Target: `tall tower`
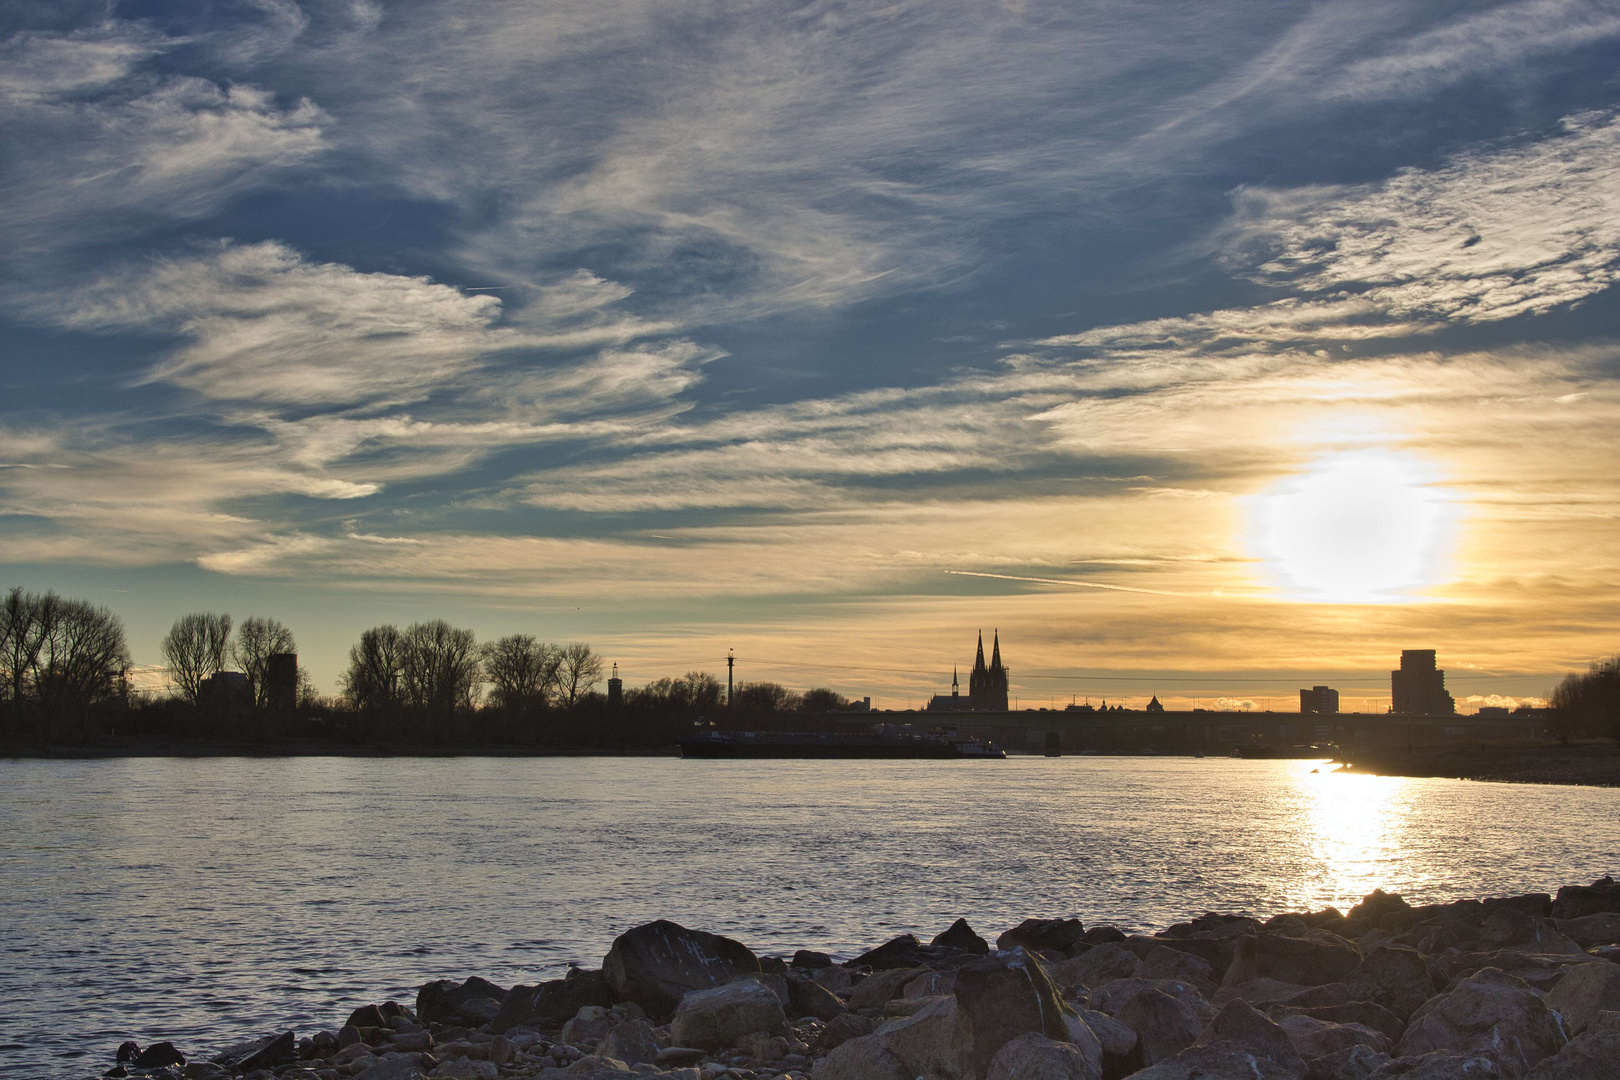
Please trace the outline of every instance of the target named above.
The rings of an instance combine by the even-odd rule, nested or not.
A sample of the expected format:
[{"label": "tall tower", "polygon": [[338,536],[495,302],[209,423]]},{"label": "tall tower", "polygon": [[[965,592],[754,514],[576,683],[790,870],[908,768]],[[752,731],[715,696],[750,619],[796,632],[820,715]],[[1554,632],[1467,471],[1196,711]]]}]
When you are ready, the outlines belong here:
[{"label": "tall tower", "polygon": [[959,687],[958,670],[953,664],[952,698],[957,700],[960,696]]},{"label": "tall tower", "polygon": [[619,676],[616,661],[612,668],[612,673],[607,684],[607,703],[610,708],[623,707],[623,689],[622,680]]}]

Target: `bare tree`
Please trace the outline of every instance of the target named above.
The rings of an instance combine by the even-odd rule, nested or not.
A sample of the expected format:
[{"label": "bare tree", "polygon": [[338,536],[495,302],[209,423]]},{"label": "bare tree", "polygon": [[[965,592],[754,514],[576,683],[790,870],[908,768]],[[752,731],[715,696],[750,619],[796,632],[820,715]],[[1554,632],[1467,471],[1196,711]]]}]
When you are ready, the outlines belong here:
[{"label": "bare tree", "polygon": [[603,663],[588,644],[575,642],[561,648],[557,681],[558,693],[565,706],[572,707],[601,681],[603,673]]},{"label": "bare tree", "polygon": [[125,688],[125,674],[130,661],[123,622],[107,609],[79,600],[61,600],[34,663],[32,681],[46,717],[66,727],[82,729],[91,706],[122,694]]},{"label": "bare tree", "polygon": [[411,625],[404,633],[401,672],[401,683],[406,704],[439,717],[448,717],[458,709],[472,704],[480,676],[479,656],[473,631],[451,627],[444,619]]},{"label": "bare tree", "polygon": [[544,708],[556,687],[562,662],[562,650],[557,646],[537,641],[532,635],[514,634],[486,644],[482,651],[484,677],[493,685],[493,699],[501,709],[520,714]]},{"label": "bare tree", "polygon": [[358,644],[350,648],[350,665],[343,679],[344,694],[356,708],[369,711],[399,707],[403,700],[402,684],[404,645],[403,635],[394,625],[384,625],[363,632]]},{"label": "bare tree", "polygon": [[268,703],[268,689],[266,677],[270,655],[296,652],[296,644],[291,631],[275,619],[250,617],[244,619],[238,630],[231,651],[237,665],[247,679],[254,706],[263,709]]},{"label": "bare tree", "polygon": [[230,647],[232,621],[229,614],[193,613],[178,618],[161,642],[161,651],[167,665],[170,680],[187,700],[194,704],[198,704],[203,680],[223,670]]},{"label": "bare tree", "polygon": [[807,713],[824,713],[844,708],[850,703],[848,699],[828,688],[812,688],[803,694],[800,703],[800,709]]},{"label": "bare tree", "polygon": [[745,714],[771,714],[795,711],[800,707],[800,697],[782,685],[772,682],[746,682],[737,684],[733,705],[738,712]]},{"label": "bare tree", "polygon": [[30,688],[30,680],[40,651],[51,632],[61,601],[52,591],[42,595],[29,593],[15,586],[6,595],[0,605],[0,670],[9,699],[13,728],[21,728],[24,704]]},{"label": "bare tree", "polygon": [[1568,675],[1554,690],[1551,703],[1554,709],[1561,742],[1567,743],[1570,731],[1578,727],[1603,731],[1620,742],[1620,655],[1604,661],[1592,663],[1587,673]]}]

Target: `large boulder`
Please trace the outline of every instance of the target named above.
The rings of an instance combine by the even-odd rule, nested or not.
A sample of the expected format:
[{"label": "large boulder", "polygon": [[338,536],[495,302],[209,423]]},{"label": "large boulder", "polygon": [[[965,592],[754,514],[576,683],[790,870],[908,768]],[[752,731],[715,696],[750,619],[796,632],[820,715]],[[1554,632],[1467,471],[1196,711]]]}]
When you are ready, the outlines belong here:
[{"label": "large boulder", "polygon": [[475,1027],[495,1021],[507,992],[500,987],[475,975],[460,984],[450,980],[438,980],[424,985],[418,990],[415,1013],[422,1024],[437,1023]]},{"label": "large boulder", "polygon": [[1385,946],[1374,950],[1344,976],[1342,980],[1351,1000],[1374,1002],[1403,1019],[1408,1017],[1436,993],[1437,988],[1432,973],[1422,955],[1409,947]]},{"label": "large boulder", "polygon": [[840,998],[813,980],[794,973],[791,969],[786,981],[788,996],[788,1011],[793,1018],[813,1016],[822,1021],[830,1021],[847,1010]]},{"label": "large boulder", "polygon": [[646,1019],[631,1019],[615,1025],[599,1042],[596,1048],[597,1055],[623,1061],[631,1065],[655,1061],[660,1051],[653,1027]]},{"label": "large boulder", "polygon": [[1367,1080],[1391,1060],[1389,1054],[1377,1051],[1366,1045],[1357,1044],[1307,1061],[1305,1080]]},{"label": "large boulder", "polygon": [[927,1000],[923,1007],[911,1015],[886,1022],[877,1029],[875,1036],[889,1053],[906,1065],[909,1076],[958,1079],[981,1075],[971,1072],[972,1034],[956,999],[952,997],[936,997]]},{"label": "large boulder", "polygon": [[1223,985],[1234,985],[1265,977],[1306,987],[1340,981],[1361,963],[1363,958],[1355,946],[1327,931],[1313,930],[1303,937],[1269,933],[1239,938],[1235,945],[1233,958],[1223,979]]},{"label": "large boulder", "polygon": [[1588,949],[1620,942],[1620,913],[1601,912],[1576,918],[1558,920],[1555,924],[1560,933],[1574,941],[1584,949]]},{"label": "large boulder", "polygon": [[1219,978],[1210,963],[1201,957],[1171,947],[1161,946],[1149,953],[1135,973],[1144,978],[1180,980],[1191,984],[1207,996],[1214,994],[1219,986]]},{"label": "large boulder", "polygon": [[1454,989],[1431,999],[1413,1015],[1396,1051],[1402,1057],[1423,1055],[1432,1051],[1487,1052],[1496,1058],[1506,1076],[1521,1076],[1543,1058],[1557,1052],[1566,1043],[1557,1019],[1538,995],[1525,982],[1497,969],[1488,968],[1458,984]]},{"label": "large boulder", "polygon": [[[1586,1031],[1599,1012],[1620,1010],[1620,965],[1606,962],[1596,962],[1577,965],[1561,978],[1546,996],[1546,1005],[1562,1016],[1571,1035]],[[1616,1071],[1620,1074],[1620,1062],[1616,1062]]]},{"label": "large boulder", "polygon": [[589,1006],[611,1007],[618,1001],[601,970],[570,969],[566,977],[531,986],[514,986],[506,995],[492,1023],[492,1029],[500,1033],[515,1027],[539,1028],[556,1026],[577,1014],[580,1009]]},{"label": "large boulder", "polygon": [[862,1009],[881,1009],[887,1001],[902,996],[904,986],[913,979],[928,973],[928,969],[916,968],[882,970],[861,981],[851,992],[848,1000],[851,1008]]},{"label": "large boulder", "polygon": [[849,967],[879,970],[919,967],[948,954],[949,950],[921,944],[914,935],[908,933],[899,936],[849,961]]},{"label": "large boulder", "polygon": [[1620,912],[1620,883],[1616,883],[1612,877],[1607,876],[1587,886],[1566,886],[1559,889],[1551,909],[1551,915],[1558,919],[1570,919],[1605,912]]},{"label": "large boulder", "polygon": [[1234,1043],[1286,1069],[1297,1072],[1303,1071],[1304,1063],[1285,1030],[1245,1002],[1236,1000],[1226,1004],[1204,1028],[1195,1041],[1196,1045],[1210,1045],[1220,1043]]},{"label": "large boulder", "polygon": [[1130,1080],[1300,1080],[1302,1073],[1278,1065],[1268,1059],[1258,1056],[1241,1044],[1232,1042],[1219,1042],[1213,1044],[1190,1046],[1172,1057],[1130,1075]]},{"label": "large boulder", "polygon": [[1611,1080],[1620,1075],[1620,1033],[1587,1033],[1575,1039],[1556,1054],[1542,1060],[1527,1075],[1529,1080]]},{"label": "large boulder", "polygon": [[669,1016],[687,992],[722,986],[737,975],[761,971],[759,960],[744,944],[722,936],[688,929],[670,921],[660,920],[628,930],[614,941],[603,963],[603,974],[614,993],[643,1007],[650,1015],[660,1018]]},{"label": "large boulder", "polygon": [[989,944],[974,931],[965,919],[959,918],[945,931],[936,936],[931,942],[933,946],[980,955],[989,954]]},{"label": "large boulder", "polygon": [[867,1035],[845,1041],[815,1063],[812,1072],[813,1080],[915,1080],[915,1076],[904,1063],[887,1049],[876,1035]]},{"label": "large boulder", "polygon": [[1347,1004],[1315,1007],[1302,1007],[1290,1005],[1275,1005],[1268,1009],[1268,1015],[1287,1029],[1286,1018],[1290,1016],[1302,1016],[1332,1024],[1358,1025],[1381,1033],[1391,1045],[1398,1041],[1405,1028],[1405,1022],[1389,1010],[1371,1001],[1354,1001]]},{"label": "large boulder", "polygon": [[965,1023],[972,1040],[965,1075],[983,1077],[993,1056],[1011,1039],[1031,1031],[1057,1040],[1096,1040],[1062,998],[1039,960],[1021,947],[977,959],[957,969],[955,996],[961,1020]]},{"label": "large boulder", "polygon": [[741,980],[718,987],[692,991],[683,996],[670,1023],[670,1038],[678,1045],[710,1049],[730,1047],[740,1036],[762,1031],[774,1036],[788,1034],[787,1020],[780,1001],[772,990],[756,980]]},{"label": "large boulder", "polygon": [[1073,1043],[1057,1041],[1035,1033],[1028,1033],[1007,1042],[991,1060],[985,1080],[1101,1080],[1102,1072],[1101,1055],[1089,1061],[1082,1049]]},{"label": "large boulder", "polygon": [[1371,1074],[1368,1080],[1495,1080],[1509,1076],[1495,1057],[1484,1051],[1461,1052],[1441,1049],[1425,1054],[1395,1059]]},{"label": "large boulder", "polygon": [[1153,988],[1146,988],[1131,996],[1113,1016],[1134,1031],[1137,1037],[1133,1060],[1144,1066],[1150,1066],[1169,1058],[1196,1042],[1204,1027],[1204,1018],[1187,1003]]},{"label": "large boulder", "polygon": [[1356,1045],[1363,1045],[1387,1055],[1395,1042],[1390,1036],[1374,1028],[1356,1023],[1335,1023],[1300,1014],[1281,1016],[1277,1021],[1302,1059],[1308,1060],[1329,1055]]},{"label": "large boulder", "polygon": [[996,944],[998,950],[1009,950],[1020,947],[1032,952],[1044,950],[1066,952],[1084,937],[1084,928],[1079,919],[1026,919],[1016,927],[999,935]]},{"label": "large boulder", "polygon": [[598,1006],[585,1006],[580,1009],[577,1014],[562,1025],[560,1037],[563,1042],[578,1047],[593,1046],[610,1032],[620,1021],[612,1015],[608,1009]]},{"label": "large boulder", "polygon": [[1480,927],[1480,937],[1483,948],[1487,950],[1513,949],[1518,951],[1543,954],[1571,952],[1580,953],[1584,951],[1582,947],[1558,931],[1555,924],[1550,920],[1529,915],[1516,908],[1503,906],[1497,909]]},{"label": "large boulder", "polygon": [[1098,944],[1079,955],[1052,965],[1049,969],[1050,976],[1058,985],[1068,987],[1076,986],[1095,987],[1114,980],[1135,977],[1143,964],[1131,951],[1116,944]]},{"label": "large boulder", "polygon": [[241,1074],[271,1068],[293,1061],[297,1054],[295,1033],[290,1030],[232,1046],[211,1059],[212,1063]]},{"label": "large boulder", "polygon": [[1113,980],[1095,988],[1091,996],[1092,1007],[1116,1017],[1120,1009],[1136,994],[1149,989],[1156,990],[1188,1005],[1199,1017],[1200,1028],[1216,1011],[1192,985],[1178,980],[1158,980],[1135,978]]}]

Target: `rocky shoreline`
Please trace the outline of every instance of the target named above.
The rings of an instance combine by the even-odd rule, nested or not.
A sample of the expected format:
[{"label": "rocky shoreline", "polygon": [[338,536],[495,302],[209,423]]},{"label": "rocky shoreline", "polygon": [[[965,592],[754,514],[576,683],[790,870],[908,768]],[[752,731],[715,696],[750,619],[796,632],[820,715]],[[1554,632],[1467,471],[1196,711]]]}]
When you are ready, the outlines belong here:
[{"label": "rocky shoreline", "polygon": [[1408,750],[1388,749],[1347,755],[1346,771],[1388,776],[1452,778],[1494,782],[1620,787],[1620,746],[1609,742],[1563,746],[1503,747],[1443,747]]},{"label": "rocky shoreline", "polygon": [[143,1048],[126,1041],[103,1076],[180,1080],[497,1080],[510,1077],[579,1080],[1024,1080],[1608,1080],[1620,1076],[1620,885],[1609,878],[1557,892],[1422,906],[1376,891],[1344,914],[1334,909],[1268,918],[1206,914],[1149,936],[1062,918],[1027,920],[988,943],[961,919],[927,943],[905,934],[846,962],[802,949],[790,958],[759,956],[734,940],[660,920],[617,937],[599,970],[575,969],[550,983],[502,988],[477,977],[424,984],[412,1003],[363,1004],[331,1031],[275,1032],[196,1061],[166,1041]]}]

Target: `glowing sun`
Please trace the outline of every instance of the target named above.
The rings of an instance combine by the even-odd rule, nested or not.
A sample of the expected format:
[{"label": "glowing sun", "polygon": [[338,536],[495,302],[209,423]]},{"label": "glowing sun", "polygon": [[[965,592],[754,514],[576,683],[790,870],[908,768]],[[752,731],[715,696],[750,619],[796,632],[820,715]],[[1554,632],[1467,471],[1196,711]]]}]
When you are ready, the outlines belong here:
[{"label": "glowing sun", "polygon": [[1319,458],[1303,473],[1283,481],[1253,499],[1249,542],[1280,584],[1302,599],[1343,603],[1397,602],[1415,600],[1414,591],[1438,583],[1452,518],[1452,501],[1433,484],[1432,469],[1417,458],[1386,450],[1356,450]]}]

